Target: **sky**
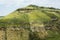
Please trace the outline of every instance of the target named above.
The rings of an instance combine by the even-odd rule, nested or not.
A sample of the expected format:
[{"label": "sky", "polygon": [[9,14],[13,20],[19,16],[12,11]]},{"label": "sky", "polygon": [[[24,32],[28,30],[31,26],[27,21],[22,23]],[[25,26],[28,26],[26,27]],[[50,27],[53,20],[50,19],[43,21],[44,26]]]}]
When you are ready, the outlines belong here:
[{"label": "sky", "polygon": [[26,6],[31,4],[41,6],[49,7],[60,8],[60,0],[0,0],[0,16],[5,16],[17,9],[20,8],[26,7]]}]

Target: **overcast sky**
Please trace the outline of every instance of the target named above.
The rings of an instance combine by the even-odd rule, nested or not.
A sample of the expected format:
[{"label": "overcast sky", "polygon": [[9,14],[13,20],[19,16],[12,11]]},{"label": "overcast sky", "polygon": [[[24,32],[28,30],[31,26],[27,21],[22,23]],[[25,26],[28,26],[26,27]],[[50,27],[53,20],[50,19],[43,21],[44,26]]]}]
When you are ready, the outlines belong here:
[{"label": "overcast sky", "polygon": [[7,15],[18,8],[24,7],[30,4],[32,4],[40,6],[44,6],[51,7],[60,8],[60,0],[0,0],[0,16],[4,16]]}]

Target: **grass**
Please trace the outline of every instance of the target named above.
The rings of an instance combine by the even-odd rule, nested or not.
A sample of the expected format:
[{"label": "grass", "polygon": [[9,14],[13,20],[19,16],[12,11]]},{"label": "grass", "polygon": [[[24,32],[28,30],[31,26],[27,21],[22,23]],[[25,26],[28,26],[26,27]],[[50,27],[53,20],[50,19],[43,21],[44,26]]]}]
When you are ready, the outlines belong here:
[{"label": "grass", "polygon": [[[0,26],[4,26],[5,27],[5,26],[9,26],[10,27],[11,25],[14,26],[14,25],[18,26],[18,25],[20,26],[23,27],[23,26],[26,27],[27,25],[29,25],[29,27],[34,27],[32,26],[33,24],[39,24],[36,27],[39,27],[39,25],[43,24],[44,25],[44,30],[42,30],[40,29],[40,31],[42,33],[43,32],[43,34],[42,35],[40,33],[37,33],[35,32],[36,34],[39,35],[39,37],[44,36],[45,34],[44,34],[44,31],[48,32],[48,35],[47,38],[45,36],[46,40],[60,40],[60,34],[59,34],[59,31],[57,32],[57,34],[56,34],[56,31],[55,31],[56,29],[54,29],[56,27],[57,28],[57,25],[59,24],[59,20],[60,20],[60,10],[59,9],[55,9],[55,8],[47,8],[47,7],[42,8],[37,6],[35,7],[35,5],[32,6],[32,5],[29,6],[25,8],[29,8],[30,9],[31,8],[31,9],[35,9],[35,10],[30,10],[30,12],[28,12],[29,10],[27,10],[27,12],[25,13],[25,12],[19,12],[15,10],[15,11],[6,16],[5,16],[3,18],[0,19]],[[45,24],[51,26],[53,28],[53,30],[48,30],[49,31],[45,30]],[[52,20],[51,20],[52,18],[58,18],[58,20],[53,22],[53,23]],[[58,11],[57,13],[56,11]],[[26,25],[25,23],[27,23]],[[31,25],[30,23],[32,23]],[[52,24],[53,26],[51,26]],[[58,27],[60,27],[60,25]],[[25,10],[22,10],[25,11]],[[39,8],[37,9],[37,8]],[[48,22],[50,22],[48,23]],[[50,24],[49,24],[50,23]],[[58,24],[57,23],[58,23]],[[56,24],[56,25],[55,24]],[[35,25],[34,25],[35,26]],[[59,30],[59,29],[58,29]],[[54,30],[54,31],[53,31]],[[36,36],[36,35],[35,35]]]}]

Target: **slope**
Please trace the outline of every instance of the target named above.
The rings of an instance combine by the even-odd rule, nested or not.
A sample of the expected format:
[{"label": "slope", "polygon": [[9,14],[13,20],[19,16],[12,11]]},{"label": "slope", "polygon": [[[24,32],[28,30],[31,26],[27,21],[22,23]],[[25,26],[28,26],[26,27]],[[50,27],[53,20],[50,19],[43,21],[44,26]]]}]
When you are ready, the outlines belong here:
[{"label": "slope", "polygon": [[[59,36],[60,37],[59,35],[60,35],[59,33],[60,33],[59,30],[60,30],[60,27],[59,26],[60,26],[60,23],[59,23],[60,21],[59,20],[60,20],[60,9],[56,9],[56,8],[49,8],[49,7],[40,7],[35,5],[30,5],[24,8],[20,8],[16,10],[8,15],[3,17],[2,19],[0,19],[0,26],[4,26],[4,25],[7,26],[7,25],[19,25],[24,28],[25,31],[26,29],[30,31],[30,33],[36,34],[34,35],[30,36],[33,37],[30,39],[33,40],[32,38],[34,38],[36,40],[38,40],[40,38],[40,39],[45,39],[47,37],[47,39],[46,40],[53,40]],[[34,28],[36,28],[34,29]],[[39,30],[37,31],[37,30]],[[36,35],[38,35],[36,36]],[[49,38],[49,37],[51,37]],[[10,26],[9,26],[10,27]],[[33,30],[34,30],[34,31]],[[34,37],[35,36],[35,37]],[[57,36],[57,37],[56,37]],[[37,38],[36,38],[37,37]],[[54,37],[54,38],[53,37]],[[36,38],[36,39],[35,38]],[[53,38],[53,39],[52,39]]]}]

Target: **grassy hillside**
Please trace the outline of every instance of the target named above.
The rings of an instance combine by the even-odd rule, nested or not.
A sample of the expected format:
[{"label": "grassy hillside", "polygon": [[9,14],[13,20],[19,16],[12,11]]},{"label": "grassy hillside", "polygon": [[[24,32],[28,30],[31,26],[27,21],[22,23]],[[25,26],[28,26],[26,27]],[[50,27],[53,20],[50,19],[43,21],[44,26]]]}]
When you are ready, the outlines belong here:
[{"label": "grassy hillside", "polygon": [[[46,7],[41,7],[34,5],[30,5],[24,8],[20,8],[16,10],[8,15],[4,16],[1,20],[0,18],[0,26],[14,25],[19,25],[24,28],[28,30],[28,31],[31,31],[29,32],[34,34],[32,35],[31,33],[30,38],[31,36],[30,40],[43,40],[41,39],[46,40],[60,40],[60,9],[54,8],[50,7],[52,8]],[[28,29],[28,28],[29,28],[30,29]],[[33,29],[34,28],[36,29]],[[33,32],[33,30],[34,30],[34,31]],[[37,32],[37,30],[38,30],[38,31]]]}]

